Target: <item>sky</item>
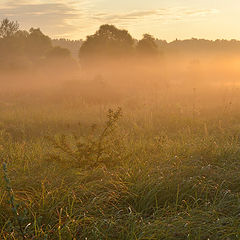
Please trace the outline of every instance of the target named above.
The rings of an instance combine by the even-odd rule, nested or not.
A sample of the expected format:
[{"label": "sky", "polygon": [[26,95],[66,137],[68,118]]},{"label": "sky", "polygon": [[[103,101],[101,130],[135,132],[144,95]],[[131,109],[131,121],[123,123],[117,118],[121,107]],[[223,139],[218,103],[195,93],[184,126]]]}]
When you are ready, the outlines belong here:
[{"label": "sky", "polygon": [[134,38],[140,39],[144,33],[148,33],[157,38],[169,41],[176,39],[202,38],[214,40],[215,39],[240,39],[240,28],[238,23],[240,23],[240,0],[0,0],[0,20],[7,17],[11,20],[17,20],[22,28],[28,30],[32,27],[39,28],[47,35],[54,38],[85,39],[87,35],[94,34],[101,24],[113,24],[122,29],[127,29]]}]

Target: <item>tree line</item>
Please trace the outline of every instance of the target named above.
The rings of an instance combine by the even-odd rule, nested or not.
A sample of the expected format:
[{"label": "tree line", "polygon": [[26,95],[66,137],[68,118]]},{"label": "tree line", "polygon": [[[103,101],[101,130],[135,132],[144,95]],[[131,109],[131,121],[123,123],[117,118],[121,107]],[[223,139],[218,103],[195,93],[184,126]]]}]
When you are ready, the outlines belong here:
[{"label": "tree line", "polygon": [[43,34],[39,28],[32,28],[28,31],[20,29],[18,22],[11,21],[7,19],[3,19],[0,23],[0,70],[5,71],[3,70],[9,71],[20,70],[33,69],[36,67],[47,65],[51,63],[60,63],[67,62],[71,60],[71,53],[67,48],[63,48],[58,46],[53,46],[52,41],[49,37]]},{"label": "tree line", "polygon": [[81,42],[81,41],[54,40],[42,33],[42,31],[38,28],[32,28],[28,31],[20,29],[18,22],[11,21],[8,19],[3,19],[0,24],[0,70],[25,69],[31,67],[38,67],[50,62],[63,62],[70,61],[71,57],[79,44],[78,56],[82,66],[86,66],[88,65],[97,59],[113,57],[118,58],[123,58],[135,54],[148,54],[153,56],[158,54],[158,48],[154,37],[148,34],[144,34],[143,39],[139,41],[132,38],[128,31],[119,29],[112,25],[102,25],[96,33],[87,37],[86,41]]},{"label": "tree line", "polygon": [[93,35],[87,36],[86,40],[72,41],[64,39],[52,39],[44,34],[39,28],[32,28],[28,31],[20,29],[18,22],[11,21],[8,19],[3,19],[0,23],[0,70],[4,70],[33,69],[43,66],[53,66],[50,64],[61,65],[77,65],[73,58],[78,59],[82,67],[88,67],[95,63],[108,59],[124,60],[128,58],[134,57],[138,59],[144,59],[148,58],[153,59],[159,56],[163,53],[168,54],[185,53],[190,52],[193,54],[199,54],[199,52],[204,52],[208,53],[212,51],[240,52],[240,42],[236,40],[226,41],[228,40],[221,40],[211,41],[202,39],[176,40],[169,43],[166,41],[155,39],[151,34],[144,34],[141,40],[134,39],[128,31],[123,29],[119,29],[115,26],[106,24],[101,26]]}]

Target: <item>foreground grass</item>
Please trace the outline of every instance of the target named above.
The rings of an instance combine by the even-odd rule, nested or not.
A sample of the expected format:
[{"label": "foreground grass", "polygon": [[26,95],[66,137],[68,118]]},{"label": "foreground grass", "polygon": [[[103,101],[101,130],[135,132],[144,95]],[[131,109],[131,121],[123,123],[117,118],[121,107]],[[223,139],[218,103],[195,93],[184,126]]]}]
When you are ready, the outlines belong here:
[{"label": "foreground grass", "polygon": [[[0,173],[0,239],[9,239],[130,239],[240,239],[240,146],[239,139],[240,127],[238,123],[240,112],[228,113],[216,110],[209,114],[212,109],[205,109],[201,115],[194,115],[191,110],[181,113],[176,109],[164,108],[159,109],[131,110],[123,108],[123,116],[115,110],[107,113],[108,106],[87,105],[83,104],[64,110],[53,104],[45,108],[13,106],[7,109],[2,108],[0,145],[1,161],[6,163],[6,169]],[[13,195],[15,211],[9,201]],[[7,187],[6,174],[13,192]],[[77,110],[81,106],[81,111]]]}]

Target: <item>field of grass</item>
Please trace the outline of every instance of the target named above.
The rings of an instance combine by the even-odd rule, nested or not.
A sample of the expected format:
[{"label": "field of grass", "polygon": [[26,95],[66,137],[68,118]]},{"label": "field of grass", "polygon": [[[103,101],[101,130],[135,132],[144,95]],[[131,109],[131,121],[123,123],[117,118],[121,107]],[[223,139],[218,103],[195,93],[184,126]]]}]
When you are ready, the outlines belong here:
[{"label": "field of grass", "polygon": [[135,96],[116,101],[93,101],[88,96],[87,101],[80,96],[53,94],[2,93],[0,97],[0,152],[2,167],[0,174],[0,239],[59,239],[110,240],[197,239],[201,240],[226,239],[240,239],[240,92],[237,87],[210,92],[191,89],[181,93],[172,89],[149,93],[144,97]]}]

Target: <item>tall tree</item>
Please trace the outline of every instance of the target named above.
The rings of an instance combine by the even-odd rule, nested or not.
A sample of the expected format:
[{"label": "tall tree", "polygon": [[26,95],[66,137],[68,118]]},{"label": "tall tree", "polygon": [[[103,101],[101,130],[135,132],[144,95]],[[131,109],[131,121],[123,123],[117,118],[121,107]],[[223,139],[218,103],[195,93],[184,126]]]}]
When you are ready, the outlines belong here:
[{"label": "tall tree", "polygon": [[51,39],[47,36],[43,34],[39,28],[31,28],[29,31],[29,35],[27,39],[27,51],[30,57],[34,59],[35,58],[37,57],[38,58],[44,57],[49,50],[51,50],[52,46]]},{"label": "tall tree", "polygon": [[17,22],[11,21],[8,19],[6,18],[2,20],[0,24],[0,38],[6,38],[14,36],[19,29],[19,24]]},{"label": "tall tree", "polygon": [[157,46],[155,38],[151,35],[147,34],[144,34],[142,39],[139,41],[138,42],[137,47],[137,51],[142,54],[142,53],[145,54],[150,55],[154,55],[158,53],[158,46]]},{"label": "tall tree", "polygon": [[133,49],[134,41],[131,35],[126,30],[122,30],[117,28],[113,25],[102,25],[99,29],[94,35],[88,36],[86,41],[82,45],[79,52],[79,56],[81,60],[89,62],[95,59],[98,59],[102,57],[120,57],[130,53]]}]

